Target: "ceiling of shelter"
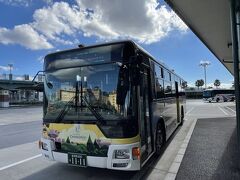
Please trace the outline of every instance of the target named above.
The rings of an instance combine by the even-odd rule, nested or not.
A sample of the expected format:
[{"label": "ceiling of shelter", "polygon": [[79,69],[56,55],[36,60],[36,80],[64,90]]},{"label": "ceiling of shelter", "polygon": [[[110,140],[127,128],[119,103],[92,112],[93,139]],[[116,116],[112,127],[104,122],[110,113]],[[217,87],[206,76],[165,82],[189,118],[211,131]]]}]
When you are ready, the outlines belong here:
[{"label": "ceiling of shelter", "polygon": [[232,74],[234,74],[232,59],[231,33],[230,8],[230,4],[228,0],[165,0],[172,8],[183,20],[189,27],[200,39],[208,48],[219,60],[229,71]]}]

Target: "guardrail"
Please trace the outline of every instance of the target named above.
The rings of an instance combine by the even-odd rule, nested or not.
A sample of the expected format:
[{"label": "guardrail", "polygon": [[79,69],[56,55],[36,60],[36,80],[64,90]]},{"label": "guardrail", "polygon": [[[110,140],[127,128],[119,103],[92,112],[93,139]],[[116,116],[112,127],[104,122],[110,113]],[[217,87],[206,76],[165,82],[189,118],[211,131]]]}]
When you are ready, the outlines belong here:
[{"label": "guardrail", "polygon": [[[0,74],[0,80],[9,80],[24,81],[32,81],[33,79],[35,77],[27,74],[23,75],[4,74]],[[36,82],[43,82],[43,75],[39,74],[38,74],[35,79]]]}]

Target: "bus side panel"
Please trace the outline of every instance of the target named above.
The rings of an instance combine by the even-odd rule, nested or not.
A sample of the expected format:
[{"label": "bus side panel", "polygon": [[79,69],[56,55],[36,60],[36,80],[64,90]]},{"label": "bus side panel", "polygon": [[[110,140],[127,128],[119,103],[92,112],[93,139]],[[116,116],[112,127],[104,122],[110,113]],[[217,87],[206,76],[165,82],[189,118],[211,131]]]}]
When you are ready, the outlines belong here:
[{"label": "bus side panel", "polygon": [[[165,102],[164,104],[164,99],[162,98],[163,99],[158,99],[153,101],[152,104],[152,117],[153,127],[154,141],[155,143],[156,133],[156,129],[158,121],[162,118],[164,120],[163,116],[162,116],[164,112],[165,108],[164,107]],[[165,126],[164,128],[166,128]]]}]

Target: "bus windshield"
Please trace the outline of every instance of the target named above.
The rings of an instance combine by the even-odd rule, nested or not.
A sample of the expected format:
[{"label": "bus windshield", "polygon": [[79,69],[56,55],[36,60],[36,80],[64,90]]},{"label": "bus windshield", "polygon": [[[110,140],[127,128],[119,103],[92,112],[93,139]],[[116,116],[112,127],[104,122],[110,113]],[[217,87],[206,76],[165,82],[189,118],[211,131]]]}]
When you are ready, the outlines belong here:
[{"label": "bus windshield", "polygon": [[204,92],[203,90],[203,98],[207,98],[212,97],[212,91],[205,90]]},{"label": "bus windshield", "polygon": [[[46,73],[45,84],[45,88],[46,102],[44,106],[44,119],[51,122],[81,121],[82,120],[86,121],[91,120],[95,121],[100,119],[105,120],[122,120],[127,119],[131,115],[130,104],[130,90],[129,86],[125,86],[122,90],[120,87],[121,81],[123,77],[121,75],[123,70],[120,63],[109,63],[111,64],[94,65],[72,68],[61,69]],[[121,100],[118,100],[120,96]]]}]

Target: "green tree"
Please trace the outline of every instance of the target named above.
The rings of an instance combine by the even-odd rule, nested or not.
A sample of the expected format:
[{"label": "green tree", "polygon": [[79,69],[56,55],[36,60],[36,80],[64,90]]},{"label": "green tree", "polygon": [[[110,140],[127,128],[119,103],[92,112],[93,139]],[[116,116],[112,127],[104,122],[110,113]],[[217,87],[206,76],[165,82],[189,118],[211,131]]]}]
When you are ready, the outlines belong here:
[{"label": "green tree", "polygon": [[201,88],[204,84],[204,81],[205,80],[201,79],[199,81]]},{"label": "green tree", "polygon": [[187,83],[188,82],[184,81],[182,83],[182,88],[184,89],[188,87]]},{"label": "green tree", "polygon": [[201,88],[204,84],[204,80],[203,79],[199,79],[201,80],[198,80],[195,82],[195,86],[198,87],[198,90],[200,86]]},{"label": "green tree", "polygon": [[221,83],[220,80],[216,79],[214,82],[214,85],[217,89],[219,87]]},{"label": "green tree", "polygon": [[94,148],[94,145],[91,139],[90,134],[87,142],[87,149],[89,152],[89,153],[93,152]]},{"label": "green tree", "polygon": [[66,141],[66,143],[70,143],[70,141],[69,136]]},{"label": "green tree", "polygon": [[95,138],[94,145],[95,149],[99,149],[100,148]]},{"label": "green tree", "polygon": [[195,86],[198,87],[198,90],[201,85],[200,84],[200,80],[198,80],[195,82]]}]

